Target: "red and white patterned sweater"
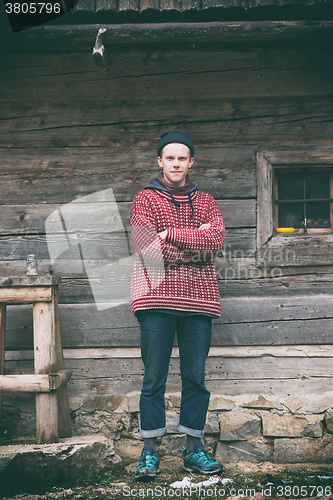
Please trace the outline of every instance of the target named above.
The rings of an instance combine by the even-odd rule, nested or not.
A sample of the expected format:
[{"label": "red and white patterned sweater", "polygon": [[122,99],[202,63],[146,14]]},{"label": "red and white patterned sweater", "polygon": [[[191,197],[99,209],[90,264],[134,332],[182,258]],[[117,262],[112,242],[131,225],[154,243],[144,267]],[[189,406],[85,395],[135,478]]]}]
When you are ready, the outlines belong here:
[{"label": "red and white patterned sweater", "polygon": [[[132,276],[131,291],[132,312],[148,309],[169,309],[196,312],[220,316],[220,304],[217,274],[213,255],[223,246],[225,229],[222,215],[214,198],[207,193],[195,191],[190,194],[193,208],[193,218],[191,218],[191,207],[188,194],[172,195],[179,206],[175,206],[169,193],[165,191],[154,189],[145,189],[136,195],[133,202],[131,223],[133,244],[137,257]],[[210,228],[202,230],[198,229],[202,224],[210,222]],[[167,235],[165,240],[157,234],[167,229]]]}]

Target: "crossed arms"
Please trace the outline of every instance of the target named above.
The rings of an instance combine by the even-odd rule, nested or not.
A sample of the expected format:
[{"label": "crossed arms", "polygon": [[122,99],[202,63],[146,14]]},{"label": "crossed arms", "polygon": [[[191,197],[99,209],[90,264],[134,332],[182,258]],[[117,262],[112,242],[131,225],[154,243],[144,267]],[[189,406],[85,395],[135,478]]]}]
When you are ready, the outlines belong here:
[{"label": "crossed arms", "polygon": [[222,215],[215,200],[212,198],[206,210],[206,213],[201,215],[203,220],[198,228],[170,227],[158,232],[158,227],[157,218],[154,214],[154,210],[148,199],[144,197],[136,197],[133,203],[131,224],[132,228],[132,236],[134,247],[136,253],[143,256],[145,261],[157,262],[161,260],[161,252],[164,264],[171,264],[204,263],[213,259],[216,252],[223,247],[225,229]]}]

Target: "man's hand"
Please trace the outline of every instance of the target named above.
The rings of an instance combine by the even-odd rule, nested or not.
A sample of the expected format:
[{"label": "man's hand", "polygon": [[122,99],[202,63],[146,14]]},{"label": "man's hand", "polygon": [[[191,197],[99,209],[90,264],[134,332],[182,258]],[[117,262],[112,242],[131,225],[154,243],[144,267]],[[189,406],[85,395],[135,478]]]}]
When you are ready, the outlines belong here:
[{"label": "man's hand", "polygon": [[207,223],[202,224],[202,225],[197,229],[202,230],[208,229],[211,225],[209,222]]}]

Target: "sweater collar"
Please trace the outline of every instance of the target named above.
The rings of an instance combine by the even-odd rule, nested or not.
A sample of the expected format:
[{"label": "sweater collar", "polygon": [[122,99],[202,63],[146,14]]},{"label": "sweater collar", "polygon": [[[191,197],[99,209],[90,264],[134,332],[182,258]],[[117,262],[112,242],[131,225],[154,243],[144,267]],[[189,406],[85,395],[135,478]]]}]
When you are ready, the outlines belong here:
[{"label": "sweater collar", "polygon": [[181,205],[175,199],[174,195],[187,195],[188,197],[191,208],[191,220],[193,217],[193,207],[191,194],[197,190],[197,184],[191,182],[188,174],[186,180],[184,186],[178,187],[172,185],[166,181],[161,172],[157,177],[152,179],[148,185],[143,188],[146,189],[155,189],[167,192],[171,197],[172,201],[175,206],[180,207]]}]

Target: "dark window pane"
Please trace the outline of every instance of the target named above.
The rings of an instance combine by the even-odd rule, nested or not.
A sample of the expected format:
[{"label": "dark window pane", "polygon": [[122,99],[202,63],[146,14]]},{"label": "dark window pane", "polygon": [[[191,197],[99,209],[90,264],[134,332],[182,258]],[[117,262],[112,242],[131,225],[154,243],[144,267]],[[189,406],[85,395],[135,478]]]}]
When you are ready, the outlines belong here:
[{"label": "dark window pane", "polygon": [[303,172],[278,172],[278,199],[281,200],[300,199],[304,199],[304,195]]},{"label": "dark window pane", "polygon": [[304,212],[304,204],[301,202],[288,202],[284,203],[280,203],[278,209],[278,227],[282,228],[283,227],[291,227],[297,229],[303,228]]},{"label": "dark window pane", "polygon": [[306,202],[307,228],[321,228],[330,227],[330,209],[329,202]]},{"label": "dark window pane", "polygon": [[316,172],[306,172],[305,176],[306,182],[306,199],[330,198],[330,176],[329,172],[321,171]]}]

